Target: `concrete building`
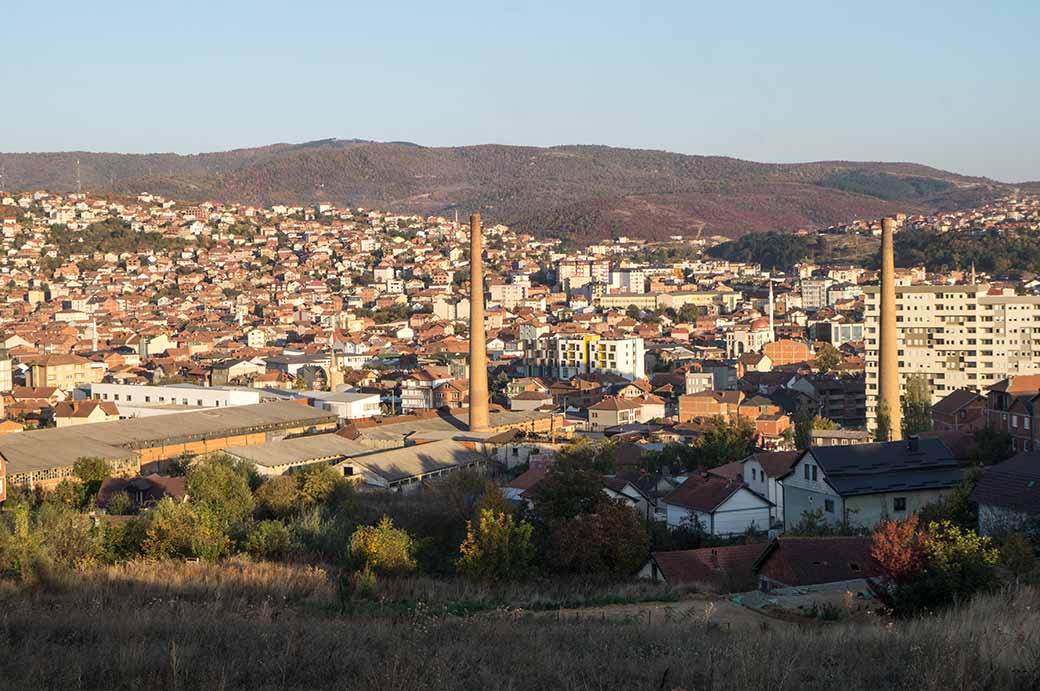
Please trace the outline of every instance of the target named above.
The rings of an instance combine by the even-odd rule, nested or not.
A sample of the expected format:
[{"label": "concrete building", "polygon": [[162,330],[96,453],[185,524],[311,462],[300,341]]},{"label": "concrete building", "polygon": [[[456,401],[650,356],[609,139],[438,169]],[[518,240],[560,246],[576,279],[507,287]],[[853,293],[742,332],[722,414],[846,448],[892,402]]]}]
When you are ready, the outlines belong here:
[{"label": "concrete building", "polygon": [[310,406],[334,413],[342,420],[355,420],[379,416],[381,411],[379,394],[372,393],[308,391],[297,394],[301,398],[307,400]]},{"label": "concrete building", "polygon": [[68,391],[81,384],[99,382],[104,376],[106,368],[103,363],[96,363],[77,355],[52,354],[43,356],[33,361],[28,372],[27,385],[34,387],[52,387],[61,388]]},{"label": "concrete building", "polygon": [[567,380],[582,374],[595,373],[616,374],[632,381],[645,378],[645,347],[643,339],[638,337],[601,337],[595,333],[580,334],[562,334],[539,338],[526,344],[523,367],[529,376],[544,376]]},{"label": "concrete building", "polygon": [[[1040,374],[1040,346],[1033,342],[1040,332],[1040,296],[992,294],[988,285],[935,286],[931,285],[896,286],[896,327],[901,388],[911,375],[923,375],[929,384],[933,403],[937,403],[953,391],[960,389],[982,392],[1004,379],[1017,375]],[[879,387],[879,311],[878,287],[872,286],[865,289],[865,335],[867,415],[869,429],[874,428]]]},{"label": "concrete building", "polygon": [[178,384],[167,386],[151,386],[131,384],[93,383],[86,387],[88,397],[96,401],[115,402],[119,408],[122,417],[133,417],[136,407],[153,408],[159,406],[186,406],[196,408],[212,408],[259,404],[262,400],[262,391],[232,387],[209,387],[187,384]]}]

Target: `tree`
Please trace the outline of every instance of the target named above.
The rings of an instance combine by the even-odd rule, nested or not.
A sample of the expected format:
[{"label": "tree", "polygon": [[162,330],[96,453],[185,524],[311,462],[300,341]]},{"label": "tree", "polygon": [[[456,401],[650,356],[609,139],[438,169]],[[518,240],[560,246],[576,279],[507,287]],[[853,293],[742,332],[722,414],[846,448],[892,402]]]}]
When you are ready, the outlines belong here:
[{"label": "tree", "polygon": [[932,522],[923,528],[915,515],[903,521],[896,522],[886,521],[879,525],[873,536],[871,553],[881,567],[884,577],[870,584],[877,596],[897,614],[903,615],[939,609],[993,586],[996,582],[995,566],[998,561],[998,551],[991,546],[989,539],[947,521]]},{"label": "tree", "polygon": [[248,479],[248,468],[222,456],[193,465],[187,476],[188,494],[192,503],[205,509],[206,513],[213,516],[225,530],[241,524],[253,511],[254,501]]},{"label": "tree", "polygon": [[972,461],[978,465],[983,466],[993,465],[1009,458],[1014,454],[1012,440],[1009,433],[988,426],[976,431],[974,435],[975,446],[971,453]]},{"label": "tree", "polygon": [[130,515],[133,511],[133,503],[128,493],[121,490],[112,494],[105,507],[105,512],[110,515]]},{"label": "tree", "polygon": [[479,580],[506,581],[523,577],[529,570],[533,556],[533,549],[531,544],[532,526],[525,521],[516,521],[512,515],[504,512],[485,509],[480,511],[479,519],[475,527],[472,521],[467,521],[467,538],[460,547],[460,556],[456,566],[460,573]]},{"label": "tree", "polygon": [[299,497],[296,479],[288,475],[280,475],[265,480],[255,492],[256,513],[259,517],[280,519],[292,515],[298,507]]},{"label": "tree", "polygon": [[394,527],[393,521],[385,515],[375,526],[359,526],[351,536],[349,547],[350,555],[357,563],[378,571],[393,573],[413,571],[416,567],[414,556],[416,546],[410,535],[405,531]]},{"label": "tree", "polygon": [[338,477],[335,472],[330,466],[322,464],[313,464],[302,469],[295,474],[297,482],[299,500],[302,506],[307,507],[318,505],[327,501],[334,491]]},{"label": "tree", "polygon": [[93,501],[104,481],[112,476],[112,469],[109,463],[103,459],[92,457],[81,457],[74,462],[73,473],[83,484],[83,500],[85,506]]},{"label": "tree", "polygon": [[1037,562],[1034,548],[1024,534],[1018,532],[1008,535],[1000,549],[1000,563],[1006,569],[1017,579],[1032,572],[1036,567]]},{"label": "tree", "polygon": [[558,526],[553,532],[550,565],[555,570],[568,573],[620,576],[631,576],[648,558],[649,538],[645,523],[634,510],[617,502],[609,501],[593,513],[582,514]]},{"label": "tree", "polygon": [[886,401],[879,400],[877,406],[876,420],[874,438],[875,442],[888,442],[891,438],[891,420]]},{"label": "tree", "polygon": [[732,421],[727,421],[716,417],[712,427],[705,431],[694,443],[700,464],[708,468],[712,468],[743,459],[753,453],[756,431],[751,422],[745,418],[738,418]]},{"label": "tree", "polygon": [[904,437],[914,436],[930,430],[932,426],[931,411],[931,391],[926,377],[918,372],[908,377],[902,402],[902,431]]},{"label": "tree", "polygon": [[816,352],[814,360],[818,373],[822,375],[837,370],[844,362],[844,357],[839,350],[829,343],[824,343]]},{"label": "tree", "polygon": [[838,428],[838,424],[829,419],[818,415],[811,417],[804,415],[800,415],[795,422],[795,445],[798,450],[803,450],[808,449],[811,444],[812,432],[816,430],[833,430]]},{"label": "tree", "polygon": [[276,520],[267,520],[259,522],[246,540],[246,550],[253,558],[268,560],[275,560],[283,558],[288,552],[290,541],[289,531],[284,524]]},{"label": "tree", "polygon": [[626,309],[626,316],[631,319],[638,321],[642,318],[642,310],[637,306],[631,303]]},{"label": "tree", "polygon": [[534,489],[534,504],[532,515],[540,526],[548,529],[559,523],[572,519],[581,514],[596,512],[611,500],[604,491],[604,481],[602,476],[594,471],[558,461],[552,465],[547,475]]}]

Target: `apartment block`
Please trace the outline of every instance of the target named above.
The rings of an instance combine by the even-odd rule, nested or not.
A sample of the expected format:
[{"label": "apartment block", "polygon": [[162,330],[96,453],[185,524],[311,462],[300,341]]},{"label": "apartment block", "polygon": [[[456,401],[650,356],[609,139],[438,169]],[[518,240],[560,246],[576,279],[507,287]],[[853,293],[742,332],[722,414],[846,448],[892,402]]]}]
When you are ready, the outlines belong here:
[{"label": "apartment block", "polygon": [[[936,286],[932,285],[896,285],[897,337],[900,378],[904,393],[907,380],[913,375],[924,375],[931,390],[933,405],[958,388],[981,393],[1001,380],[1017,375],[1040,373],[1040,297],[1011,294],[1008,290],[991,290],[989,285]],[[878,390],[879,296],[877,285],[865,288],[866,407],[868,429],[875,425]]]}]

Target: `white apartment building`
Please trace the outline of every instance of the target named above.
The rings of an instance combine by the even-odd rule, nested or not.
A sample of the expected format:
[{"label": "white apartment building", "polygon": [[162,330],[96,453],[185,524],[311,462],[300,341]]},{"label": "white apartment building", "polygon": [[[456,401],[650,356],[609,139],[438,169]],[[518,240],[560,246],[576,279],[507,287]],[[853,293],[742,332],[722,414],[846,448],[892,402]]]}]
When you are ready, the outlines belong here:
[{"label": "white apartment building", "polygon": [[[1040,373],[1040,297],[1009,294],[990,294],[990,285],[896,285],[898,352],[901,382],[905,388],[906,380],[913,374],[924,374],[931,388],[933,403],[959,388],[982,392],[997,382],[1014,375]],[[868,428],[874,428],[878,390],[879,304],[877,285],[865,288],[866,403]]]},{"label": "white apartment building", "polygon": [[561,379],[568,379],[591,372],[616,374],[632,380],[645,378],[645,347],[643,339],[636,337],[614,338],[602,338],[594,334],[562,334],[542,337],[525,343],[524,367],[528,376],[549,376]]}]

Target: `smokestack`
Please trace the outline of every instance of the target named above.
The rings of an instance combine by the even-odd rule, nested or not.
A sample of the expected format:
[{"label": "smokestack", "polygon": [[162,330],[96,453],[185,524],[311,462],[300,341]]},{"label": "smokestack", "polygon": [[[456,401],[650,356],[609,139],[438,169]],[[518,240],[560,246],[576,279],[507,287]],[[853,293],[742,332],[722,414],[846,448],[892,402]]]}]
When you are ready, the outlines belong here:
[{"label": "smokestack", "polygon": [[885,406],[889,422],[889,440],[895,441],[902,438],[901,427],[900,378],[898,367],[898,360],[894,250],[893,230],[894,222],[892,218],[883,218],[882,223],[880,308],[879,388],[878,407]]},{"label": "smokestack", "polygon": [[469,430],[476,432],[486,431],[489,426],[489,400],[487,376],[482,257],[482,244],[480,214],[476,213],[470,216],[471,238],[470,261],[470,369],[469,408]]}]

